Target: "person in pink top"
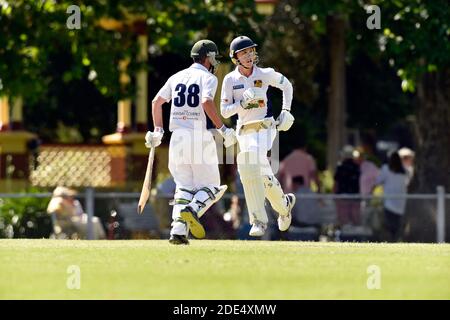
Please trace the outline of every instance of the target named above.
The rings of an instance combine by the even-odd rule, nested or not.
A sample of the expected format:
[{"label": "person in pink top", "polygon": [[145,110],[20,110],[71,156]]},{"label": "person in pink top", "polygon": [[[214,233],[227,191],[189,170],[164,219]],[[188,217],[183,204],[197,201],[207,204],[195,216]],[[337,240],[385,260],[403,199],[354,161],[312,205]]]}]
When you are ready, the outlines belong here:
[{"label": "person in pink top", "polygon": [[306,151],[305,146],[303,142],[298,142],[297,148],[292,151],[280,164],[279,173],[279,180],[286,192],[294,192],[293,177],[300,176],[304,177],[304,183],[305,187],[311,188],[311,182],[315,183],[319,193],[321,188],[320,183],[318,176],[316,162],[314,158]]},{"label": "person in pink top", "polygon": [[374,162],[368,160],[365,152],[360,148],[358,158],[355,160],[359,163],[360,167],[360,179],[359,177],[360,193],[363,195],[370,195],[376,183],[377,176],[379,175],[379,169]]}]

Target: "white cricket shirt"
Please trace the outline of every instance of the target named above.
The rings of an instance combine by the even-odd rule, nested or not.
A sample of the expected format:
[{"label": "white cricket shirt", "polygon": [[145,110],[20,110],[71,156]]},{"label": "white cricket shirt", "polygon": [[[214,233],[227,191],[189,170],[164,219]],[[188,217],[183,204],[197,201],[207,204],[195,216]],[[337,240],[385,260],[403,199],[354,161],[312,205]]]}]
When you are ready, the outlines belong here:
[{"label": "white cricket shirt", "polygon": [[178,128],[202,130],[206,130],[207,122],[207,117],[203,109],[201,102],[203,98],[214,99],[218,83],[217,77],[211,73],[201,64],[195,63],[189,67],[171,76],[157,94],[156,97],[160,96],[167,101],[172,100],[170,116],[169,130],[172,131]]},{"label": "white cricket shirt", "polygon": [[268,107],[267,102],[267,96],[264,97],[264,103],[261,103],[259,108],[249,109],[247,110],[241,107],[240,102],[243,98],[243,94],[246,89],[252,87],[258,87],[262,88],[264,92],[267,92],[268,87],[271,86],[281,89],[283,92],[283,104],[282,108],[290,110],[292,101],[292,93],[293,89],[291,84],[288,79],[284,77],[281,73],[277,72],[272,68],[260,68],[254,65],[252,73],[248,78],[239,72],[238,67],[233,71],[226,75],[223,81],[221,96],[221,113],[223,117],[228,118],[238,113],[238,120],[242,125],[250,121],[263,119],[271,116],[271,111]]}]

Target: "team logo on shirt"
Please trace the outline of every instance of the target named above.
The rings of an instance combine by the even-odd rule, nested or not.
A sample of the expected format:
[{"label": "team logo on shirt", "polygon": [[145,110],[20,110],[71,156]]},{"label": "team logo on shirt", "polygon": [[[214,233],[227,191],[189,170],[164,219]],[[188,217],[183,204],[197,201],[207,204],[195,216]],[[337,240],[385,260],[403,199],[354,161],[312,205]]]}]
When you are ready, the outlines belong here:
[{"label": "team logo on shirt", "polygon": [[261,88],[262,86],[262,80],[254,80],[254,87],[258,87]]}]

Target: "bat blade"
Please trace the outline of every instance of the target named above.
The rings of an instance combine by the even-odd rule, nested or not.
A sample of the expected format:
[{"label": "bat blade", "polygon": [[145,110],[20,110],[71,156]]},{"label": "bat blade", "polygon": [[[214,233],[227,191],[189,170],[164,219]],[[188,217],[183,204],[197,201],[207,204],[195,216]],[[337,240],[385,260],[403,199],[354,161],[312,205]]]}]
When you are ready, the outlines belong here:
[{"label": "bat blade", "polygon": [[147,202],[149,198],[151,189],[151,182],[153,166],[155,152],[155,148],[151,148],[149,154],[146,172],[145,175],[144,181],[138,204],[138,209],[137,207],[138,214],[142,214],[142,213]]}]

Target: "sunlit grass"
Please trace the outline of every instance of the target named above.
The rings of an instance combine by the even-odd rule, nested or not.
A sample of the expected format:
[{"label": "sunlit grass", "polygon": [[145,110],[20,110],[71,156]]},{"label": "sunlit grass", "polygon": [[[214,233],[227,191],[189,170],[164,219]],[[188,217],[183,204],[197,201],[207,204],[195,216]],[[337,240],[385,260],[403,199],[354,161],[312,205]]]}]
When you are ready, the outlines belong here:
[{"label": "sunlit grass", "polygon": [[[422,244],[369,244],[294,242],[235,241],[191,241],[191,246],[174,246],[165,241],[67,241],[45,240],[0,240],[0,299],[7,299],[450,299],[450,245]],[[373,274],[367,271],[372,264],[380,268],[380,289],[368,289],[367,281]],[[80,289],[70,289],[75,273],[68,268],[73,265],[80,268]]]}]

